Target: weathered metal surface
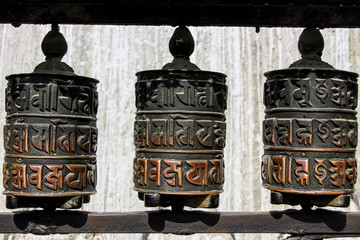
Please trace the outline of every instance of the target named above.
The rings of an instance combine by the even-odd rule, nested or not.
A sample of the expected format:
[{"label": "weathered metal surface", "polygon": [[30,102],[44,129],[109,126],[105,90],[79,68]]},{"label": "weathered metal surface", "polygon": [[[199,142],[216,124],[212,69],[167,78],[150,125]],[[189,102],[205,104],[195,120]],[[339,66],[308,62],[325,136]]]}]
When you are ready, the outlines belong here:
[{"label": "weathered metal surface", "polygon": [[335,0],[301,1],[297,0],[289,1],[266,1],[262,0],[246,1],[239,1],[233,0],[229,1],[203,0],[190,1],[186,0],[173,1],[169,0],[133,1],[126,0],[116,1],[69,1],[65,0],[53,2],[47,1],[29,0],[31,1],[1,1],[0,6],[0,22],[17,24],[24,23],[33,23],[42,24],[49,23],[84,24],[105,24],[128,25],[176,25],[211,26],[242,26],[275,27],[360,27],[360,6],[358,1],[354,0],[343,1]]},{"label": "weathered metal surface", "polygon": [[96,160],[97,130],[96,126],[97,98],[96,86],[98,80],[76,75],[70,67],[60,61],[67,50],[66,41],[55,27],[46,36],[42,44],[43,51],[46,56],[46,61],[38,65],[32,74],[18,74],[7,76],[8,84],[6,91],[6,124],[4,128],[4,137],[5,159],[3,166],[3,183],[7,197],[7,208],[25,207],[64,208],[80,208],[83,202],[87,202],[90,195],[95,193],[96,179]]},{"label": "weathered metal surface", "polygon": [[182,234],[186,235],[194,233],[276,233],[291,234],[295,236],[318,235],[333,237],[339,237],[360,236],[360,213],[352,213],[329,211],[319,209],[315,211],[306,212],[295,210],[263,212],[256,213],[242,212],[204,212],[196,211],[176,213],[168,211],[150,212],[112,213],[93,213],[77,211],[58,211],[54,212],[36,211],[5,213],[0,213],[0,233],[23,233],[44,234],[93,233],[165,233]]},{"label": "weathered metal surface", "polygon": [[[262,175],[263,185],[270,190],[285,193],[281,196],[273,195],[273,203],[305,204],[324,206],[348,206],[349,199],[338,199],[333,201],[336,195],[345,195],[353,192],[356,179],[356,172],[357,162],[355,155],[357,140],[357,125],[355,109],[357,105],[357,74],[334,69],[328,64],[321,61],[321,56],[324,45],[322,37],[318,30],[312,29],[305,29],[299,39],[299,49],[303,58],[291,65],[289,69],[277,70],[265,73],[267,78],[264,89],[265,119],[263,126],[264,155],[262,159]],[[301,198],[301,194],[312,195]],[[296,197],[290,196],[297,193]],[[312,201],[311,198],[319,200]]]},{"label": "weathered metal surface", "polygon": [[225,75],[220,73],[202,71],[188,60],[194,49],[194,44],[191,34],[187,28],[180,26],[175,32],[170,41],[170,51],[174,57],[174,62],[165,65],[162,70],[151,70],[137,73],[136,98],[137,114],[134,129],[134,141],[136,148],[136,157],[134,161],[134,178],[135,190],[146,195],[139,195],[140,199],[144,200],[146,206],[166,206],[173,205],[199,207],[217,207],[218,203],[217,195],[223,191],[224,171],[223,149],[225,145],[226,130],[224,113],[226,106],[227,88],[225,84]]}]

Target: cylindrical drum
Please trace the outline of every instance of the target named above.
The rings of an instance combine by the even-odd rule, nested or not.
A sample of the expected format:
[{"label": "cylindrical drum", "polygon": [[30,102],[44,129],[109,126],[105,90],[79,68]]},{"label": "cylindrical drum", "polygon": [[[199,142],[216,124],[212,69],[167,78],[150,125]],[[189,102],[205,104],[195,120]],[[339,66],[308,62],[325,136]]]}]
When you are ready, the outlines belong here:
[{"label": "cylindrical drum", "polygon": [[[139,192],[140,199],[145,199],[145,206],[173,206],[177,204],[194,207],[218,207],[218,194],[223,191],[224,173],[223,149],[225,145],[226,130],[224,113],[226,106],[227,87],[225,83],[225,75],[220,73],[196,70],[152,70],[137,73],[136,94],[136,102],[137,110],[134,131],[134,143],[136,147],[136,156],[134,160],[134,180],[135,190]],[[211,196],[210,200],[205,198]]]},{"label": "cylindrical drum", "polygon": [[[264,155],[261,163],[263,186],[273,191],[272,203],[300,204],[306,206],[316,205],[321,206],[349,206],[348,194],[353,192],[356,179],[356,170],[357,162],[355,156],[357,141],[357,125],[355,109],[357,105],[357,74],[334,69],[322,61],[317,63],[312,59],[306,59],[306,55],[300,46],[302,39],[300,36],[299,48],[303,55],[303,59],[292,65],[289,69],[277,70],[265,73],[267,79],[264,88],[264,103],[266,107],[266,114],[263,126]],[[303,34],[315,34],[310,30],[305,30]],[[311,43],[301,43],[305,45],[311,45]]]},{"label": "cylindrical drum", "polygon": [[[82,203],[87,201],[89,196],[95,193],[96,179],[96,154],[97,138],[96,117],[98,101],[96,86],[98,80],[76,75],[70,72],[60,71],[47,72],[46,67],[42,66],[33,73],[11,75],[7,77],[8,83],[6,90],[6,124],[4,128],[4,136],[5,160],[3,166],[3,184],[5,189],[4,194],[8,195],[7,202],[7,207],[12,208],[22,207],[67,208],[74,208],[81,207]],[[55,67],[50,60],[42,64]],[[53,59],[56,64],[66,66],[57,59]]]}]

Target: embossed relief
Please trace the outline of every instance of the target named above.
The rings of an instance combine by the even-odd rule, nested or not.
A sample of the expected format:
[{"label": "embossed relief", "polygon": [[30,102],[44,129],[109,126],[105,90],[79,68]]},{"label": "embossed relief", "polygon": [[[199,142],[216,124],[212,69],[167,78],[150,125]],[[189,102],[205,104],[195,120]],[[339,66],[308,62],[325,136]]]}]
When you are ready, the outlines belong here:
[{"label": "embossed relief", "polygon": [[216,83],[211,80],[207,81],[191,80],[185,80],[167,79],[162,81],[156,80],[145,82],[137,82],[136,87],[137,101],[136,105],[141,109],[148,107],[164,108],[165,107],[178,107],[182,106],[209,109],[226,109],[226,101],[227,89],[225,85],[220,83]]},{"label": "embossed relief", "polygon": [[347,146],[351,146],[356,147],[357,143],[357,122],[353,121],[354,122],[348,122],[348,124],[346,124],[342,121],[333,121],[335,128],[332,129],[333,138],[332,143],[337,146],[340,147]]},{"label": "embossed relief", "polygon": [[13,98],[13,103],[16,109],[20,110],[21,111],[25,110],[29,110],[30,102],[30,90],[31,84],[29,83],[25,83],[27,84],[22,84],[16,85],[16,86],[12,95],[13,95],[12,100]]},{"label": "embossed relief", "polygon": [[55,153],[68,153],[91,154],[95,154],[97,147],[97,129],[96,127],[77,125],[63,125],[68,122],[60,121],[59,124],[6,124],[4,127],[4,148],[7,153],[28,153],[43,152],[48,154]]},{"label": "embossed relief", "polygon": [[295,135],[297,136],[297,140],[300,145],[302,145],[309,146],[313,144],[313,124],[312,120],[296,120],[294,121],[297,126],[296,128],[295,126]]},{"label": "embossed relief", "polygon": [[135,121],[134,128],[134,143],[136,147],[143,148],[151,145],[160,146],[195,146],[197,143],[204,147],[221,149],[225,147],[226,128],[224,122],[211,120],[191,120],[189,116],[176,114],[177,115],[171,115],[167,118],[159,119],[148,119]]},{"label": "embossed relief", "polygon": [[20,112],[34,111],[39,113],[43,112],[74,113],[81,115],[83,115],[95,117],[98,105],[98,96],[96,90],[90,87],[77,85],[59,85],[54,83],[42,84],[38,83],[34,84],[28,83],[19,83],[11,87],[9,85],[6,91],[6,111],[10,114]]},{"label": "embossed relief", "polygon": [[58,86],[55,84],[51,83],[46,85],[42,84],[34,84],[33,87],[34,93],[31,99],[31,104],[35,107],[36,107],[41,111],[53,111],[51,110],[57,111]]},{"label": "embossed relief", "polygon": [[305,147],[310,146],[315,146],[314,141],[317,147],[353,148],[357,146],[357,122],[353,120],[323,119],[282,119],[272,118],[264,120],[263,125],[263,140],[265,145],[274,146],[301,146]]},{"label": "embossed relief", "polygon": [[356,159],[352,158],[343,159],[341,158],[330,158],[326,159],[322,158],[317,158],[313,159],[304,157],[297,157],[281,155],[264,155],[262,158],[261,170],[262,174],[261,174],[263,182],[284,187],[288,187],[297,189],[298,188],[318,189],[330,186],[332,189],[339,188],[349,187],[355,184],[356,180],[356,168],[357,166]]},{"label": "embossed relief", "polygon": [[150,159],[140,158],[134,158],[134,183],[143,186],[148,185],[157,186],[158,188],[179,187],[183,187],[188,184],[198,186],[221,185],[224,181],[224,171],[223,160],[188,160],[184,161],[176,160]]},{"label": "embossed relief", "polygon": [[326,99],[328,98],[330,94],[328,86],[326,83],[328,81],[325,79],[315,79],[316,84],[315,89],[315,95],[321,102],[321,103],[325,104],[326,103]]},{"label": "embossed relief", "polygon": [[357,104],[357,88],[352,88],[346,84],[345,85],[343,81],[333,81],[332,80],[330,89],[332,93],[331,101],[336,105],[340,107],[348,107],[353,109],[356,108]]},{"label": "embossed relief", "polygon": [[3,185],[4,189],[7,189],[9,186],[9,179],[10,173],[8,167],[8,162],[4,162],[3,165],[3,170],[2,168],[3,172],[2,170],[3,174]]},{"label": "embossed relief", "polygon": [[275,84],[271,83],[267,81],[264,85],[264,105],[267,107],[275,107],[277,106],[276,101],[277,103],[278,95],[276,93],[275,88],[274,90]]},{"label": "embossed relief", "polygon": [[295,100],[300,107],[312,107],[312,104],[310,98],[311,93],[310,90],[310,80],[309,78],[305,78],[305,79],[298,80],[296,81],[292,81],[292,82],[294,86],[294,90],[292,93],[293,96]]},{"label": "embossed relief", "polygon": [[86,190],[93,191],[96,186],[96,164],[60,164],[56,165],[50,164],[41,165],[37,164],[22,164],[5,162],[3,166],[4,180],[4,188],[7,190],[15,189],[20,190],[26,190],[34,187],[40,191],[49,192],[49,190],[54,191],[61,192],[65,189],[78,190]]},{"label": "embossed relief", "polygon": [[335,78],[331,78],[325,79],[317,77],[313,73],[302,79],[292,79],[284,77],[283,79],[269,80],[265,83],[264,94],[264,103],[267,108],[286,107],[298,107],[302,108],[321,107],[329,107],[355,109],[357,106],[357,87],[356,83]]}]

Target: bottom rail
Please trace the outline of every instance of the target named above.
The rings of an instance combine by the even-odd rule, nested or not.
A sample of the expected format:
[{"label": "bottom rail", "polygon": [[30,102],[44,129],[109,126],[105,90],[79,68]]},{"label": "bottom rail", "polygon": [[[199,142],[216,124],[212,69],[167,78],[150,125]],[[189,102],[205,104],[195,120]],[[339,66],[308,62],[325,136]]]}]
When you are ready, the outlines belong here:
[{"label": "bottom rail", "polygon": [[360,213],[356,212],[355,213],[332,211],[318,209],[311,211],[291,210],[281,211],[259,212],[213,212],[191,211],[177,212],[165,211],[131,212],[114,213],[106,212],[102,213],[78,211],[68,211],[62,210],[50,212],[36,210],[32,211],[17,211],[6,213],[0,213],[0,233],[30,233],[43,235],[50,234],[87,233],[165,233],[182,234],[186,235],[196,233],[275,233],[290,234],[294,236],[316,235],[329,237],[334,236],[360,236]]}]

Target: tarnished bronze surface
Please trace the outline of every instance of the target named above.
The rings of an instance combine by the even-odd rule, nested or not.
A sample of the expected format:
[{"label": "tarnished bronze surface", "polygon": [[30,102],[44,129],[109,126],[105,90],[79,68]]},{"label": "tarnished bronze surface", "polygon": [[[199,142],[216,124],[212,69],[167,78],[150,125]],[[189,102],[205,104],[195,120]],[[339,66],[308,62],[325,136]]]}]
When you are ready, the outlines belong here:
[{"label": "tarnished bronze surface", "polygon": [[263,123],[264,156],[262,158],[262,178],[264,187],[276,192],[272,196],[272,203],[278,203],[326,206],[348,206],[349,200],[334,201],[338,204],[327,204],[332,199],[336,198],[336,195],[346,195],[353,192],[356,179],[356,172],[357,162],[355,156],[357,141],[357,125],[355,109],[357,105],[357,74],[336,69],[321,60],[321,55],[324,45],[323,39],[319,31],[315,29],[305,29],[299,40],[299,48],[302,58],[287,69],[271,71],[264,74],[267,78],[264,88],[264,100],[266,117]]},{"label": "tarnished bronze surface", "polygon": [[136,156],[134,160],[134,178],[135,190],[139,191],[139,198],[144,200],[146,206],[166,206],[217,207],[218,203],[218,194],[223,191],[224,171],[223,149],[225,145],[225,137],[226,133],[224,112],[226,107],[227,88],[225,84],[225,75],[220,73],[202,71],[188,60],[194,49],[194,41],[188,29],[184,27],[178,27],[169,43],[170,51],[174,57],[174,62],[165,65],[162,70],[151,70],[137,73],[136,94],[137,113],[134,129],[134,143],[136,147]]},{"label": "tarnished bronze surface", "polygon": [[96,86],[98,80],[80,76],[74,74],[72,68],[60,61],[68,49],[66,41],[55,25],[52,30],[46,35],[42,44],[43,51],[46,56],[46,61],[37,66],[32,74],[18,74],[7,76],[8,84],[6,91],[6,123],[4,130],[5,161],[3,165],[3,183],[7,197],[7,208],[25,207],[64,208],[80,208],[83,202],[88,202],[89,195],[95,194],[96,178],[96,154],[97,138],[96,117],[98,101]]}]

